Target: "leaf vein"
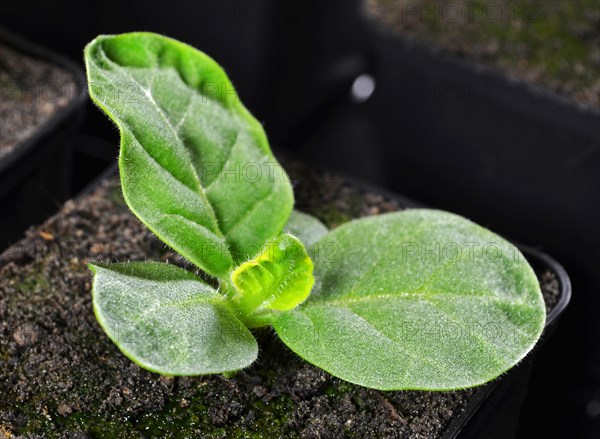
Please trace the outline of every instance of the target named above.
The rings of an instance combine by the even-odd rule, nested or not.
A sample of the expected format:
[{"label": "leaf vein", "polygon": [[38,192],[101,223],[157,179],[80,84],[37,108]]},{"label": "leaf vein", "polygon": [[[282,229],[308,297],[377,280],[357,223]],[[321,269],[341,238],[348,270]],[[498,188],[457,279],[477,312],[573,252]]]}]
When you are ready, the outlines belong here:
[{"label": "leaf vein", "polygon": [[273,190],[273,186],[269,186],[269,191],[262,197],[255,201],[251,209],[247,209],[245,213],[234,221],[229,227],[230,228],[224,232],[230,234],[235,228],[239,226],[244,219],[248,217],[251,213],[255,211],[259,205],[271,197],[275,193]]},{"label": "leaf vein", "polygon": [[439,371],[443,373],[447,373],[447,368],[440,364],[425,357],[420,356],[413,351],[407,349],[406,345],[400,343],[396,340],[393,339],[379,329],[368,320],[359,314],[354,310],[350,308],[344,308],[354,315],[363,322],[369,327],[383,338],[389,342],[395,347],[405,353],[418,362],[422,364],[426,364]]}]

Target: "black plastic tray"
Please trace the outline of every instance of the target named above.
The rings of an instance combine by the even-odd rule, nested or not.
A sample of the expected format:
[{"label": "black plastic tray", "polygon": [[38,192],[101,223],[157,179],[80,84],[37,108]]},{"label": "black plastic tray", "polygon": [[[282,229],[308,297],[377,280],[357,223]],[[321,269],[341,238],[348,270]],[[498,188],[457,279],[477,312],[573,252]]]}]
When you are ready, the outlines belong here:
[{"label": "black plastic tray", "polygon": [[14,149],[0,160],[0,205],[3,213],[0,217],[0,250],[19,239],[24,231],[29,225],[41,222],[51,214],[71,195],[70,190],[72,151],[72,138],[83,119],[87,93],[85,77],[81,68],[70,60],[29,42],[3,29],[0,29],[0,41],[18,52],[46,61],[66,69],[73,75],[76,89],[75,95],[69,103],[36,128],[34,133],[16,145]]}]

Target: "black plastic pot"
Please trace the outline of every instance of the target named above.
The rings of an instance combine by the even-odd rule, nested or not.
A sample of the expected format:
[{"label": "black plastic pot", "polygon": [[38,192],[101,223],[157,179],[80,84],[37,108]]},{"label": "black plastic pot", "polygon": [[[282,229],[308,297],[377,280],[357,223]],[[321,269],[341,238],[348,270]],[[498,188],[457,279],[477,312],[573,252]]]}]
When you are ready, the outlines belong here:
[{"label": "black plastic pot", "polygon": [[[542,336],[534,348],[523,361],[501,377],[477,389],[464,411],[454,419],[442,435],[440,439],[508,439],[516,435],[520,413],[527,393],[527,387],[534,363],[535,356],[555,330],[558,320],[570,302],[571,294],[571,281],[564,267],[550,256],[536,248],[516,244],[536,272],[550,271],[555,275],[559,285],[559,292],[557,302],[547,314],[545,328]],[[368,192],[378,193],[389,199],[394,200],[401,206],[412,208],[422,208],[428,206],[385,189],[361,181],[338,172],[346,180]]]},{"label": "black plastic pot", "polygon": [[0,217],[0,250],[18,239],[29,225],[39,223],[55,211],[71,194],[70,188],[73,136],[83,119],[83,111],[87,93],[84,73],[78,65],[62,57],[12,34],[0,28],[0,41],[18,52],[59,66],[71,72],[75,82],[75,94],[66,106],[58,110],[46,121],[38,126],[30,136],[16,145],[0,162],[0,205],[3,213]]},{"label": "black plastic pot", "polygon": [[[441,439],[477,439],[481,438],[492,439],[503,439],[514,437],[517,429],[519,416],[527,391],[527,386],[537,352],[541,349],[556,328],[558,320],[568,305],[571,297],[571,284],[569,276],[560,263],[540,250],[521,245],[517,245],[536,272],[549,271],[555,275],[559,285],[559,291],[556,303],[547,315],[545,329],[540,340],[534,348],[522,362],[501,377],[476,389],[464,411],[455,418],[441,436]],[[409,198],[368,183],[363,182],[341,172],[334,172],[337,176],[369,193],[377,193],[390,200],[396,201],[398,205],[407,208],[421,208],[426,206]],[[76,198],[82,197],[92,192],[101,182],[118,174],[117,166],[113,165],[107,169],[83,190]],[[284,162],[296,160],[289,152],[284,154]],[[319,165],[309,167],[319,173]]]},{"label": "black plastic pot", "polygon": [[[371,55],[375,60],[374,75],[377,87],[370,101],[370,114],[385,147],[385,161],[394,165],[386,171],[385,185],[436,206],[468,215],[520,240],[534,243],[541,242],[554,249],[570,249],[576,244],[584,254],[593,254],[600,243],[597,238],[589,239],[600,214],[600,112],[598,108],[583,105],[549,90],[509,76],[503,72],[448,53],[440,47],[413,41],[386,30],[365,16],[363,22],[369,33]],[[563,233],[568,224],[577,236]],[[522,212],[519,221],[515,221],[515,212]],[[402,165],[402,173],[394,167]]]}]

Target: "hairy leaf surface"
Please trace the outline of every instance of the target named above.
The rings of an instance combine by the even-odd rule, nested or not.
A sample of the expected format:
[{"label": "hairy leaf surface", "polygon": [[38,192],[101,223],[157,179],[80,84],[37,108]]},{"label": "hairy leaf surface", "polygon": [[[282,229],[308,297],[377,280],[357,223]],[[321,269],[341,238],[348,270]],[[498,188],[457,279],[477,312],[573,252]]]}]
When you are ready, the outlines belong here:
[{"label": "hairy leaf surface", "polygon": [[262,311],[286,311],[292,309],[307,298],[314,283],[313,270],[313,264],[300,240],[289,234],[283,234],[268,242],[259,255],[238,267],[232,274],[232,280],[238,294],[233,300],[242,313],[249,316],[253,314],[260,315]]},{"label": "hairy leaf surface", "polygon": [[241,103],[230,81],[220,66],[205,54],[183,43],[153,33],[130,33],[113,36],[99,36],[85,48],[85,58],[91,98],[118,124],[121,135],[121,147],[119,162],[124,197],[131,210],[161,239],[186,258],[210,274],[219,277],[227,275],[232,267],[245,260],[268,240],[280,233],[292,210],[293,196],[288,177],[272,155],[263,128]]},{"label": "hairy leaf surface", "polygon": [[107,334],[126,356],[148,370],[167,375],[196,375],[238,370],[250,365],[257,358],[258,350],[256,341],[251,333],[236,317],[223,297],[192,273],[169,264],[150,262],[133,262],[89,266],[94,273],[93,292],[93,306],[98,321]]},{"label": "hairy leaf surface", "polygon": [[334,230],[317,243],[321,246],[332,245],[337,249],[333,260],[315,260],[316,283],[310,298],[296,309],[280,315],[274,326],[279,336],[289,347],[306,360],[347,381],[378,389],[417,389],[438,390],[464,388],[484,383],[496,377],[514,365],[526,355],[540,336],[545,320],[545,308],[536,276],[516,247],[489,231],[459,216],[441,211],[416,209],[352,221]]}]

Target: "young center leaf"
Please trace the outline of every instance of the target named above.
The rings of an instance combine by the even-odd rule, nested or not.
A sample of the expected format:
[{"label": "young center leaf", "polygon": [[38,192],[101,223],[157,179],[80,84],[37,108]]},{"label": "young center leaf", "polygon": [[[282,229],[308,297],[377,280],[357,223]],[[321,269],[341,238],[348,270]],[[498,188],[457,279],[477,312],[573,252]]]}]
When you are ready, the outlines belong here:
[{"label": "young center leaf", "polygon": [[310,247],[322,238],[328,233],[328,228],[319,220],[313,216],[296,210],[293,210],[282,232],[290,233],[300,239],[306,248]]},{"label": "young center leaf", "polygon": [[197,375],[238,370],[248,366],[257,358],[258,348],[256,340],[243,323],[238,320],[225,298],[190,272],[169,264],[152,262],[133,262],[89,266],[94,273],[93,290],[93,307],[98,321],[107,334],[126,356],[148,370],[166,375]]},{"label": "young center leaf", "polygon": [[470,387],[487,382],[512,367],[527,354],[540,336],[545,320],[545,308],[536,276],[516,247],[489,231],[457,215],[433,210],[410,210],[352,221],[334,230],[318,242],[318,246],[332,246],[337,250],[327,258],[315,258],[315,285],[310,298],[294,310],[279,315],[273,326],[284,343],[303,358],[342,379],[365,386],[384,390],[403,389],[442,390]]},{"label": "young center leaf", "polygon": [[85,57],[90,96],[117,124],[121,135],[119,163],[123,193],[127,204],[140,220],[166,243],[189,260],[210,274],[219,277],[227,276],[234,266],[252,256],[248,249],[261,248],[264,243],[280,233],[292,210],[293,196],[288,178],[272,154],[262,127],[243,106],[226,74],[216,62],[203,53],[183,43],[153,33],[130,33],[113,36],[99,36],[86,46]]},{"label": "young center leaf", "polygon": [[260,326],[271,323],[273,318],[273,311],[286,311],[292,309],[305,300],[309,295],[314,282],[313,271],[313,263],[300,240],[290,234],[283,234],[268,242],[259,255],[236,268],[231,277],[237,293],[232,302],[243,316],[247,316],[247,324],[251,326]]}]

